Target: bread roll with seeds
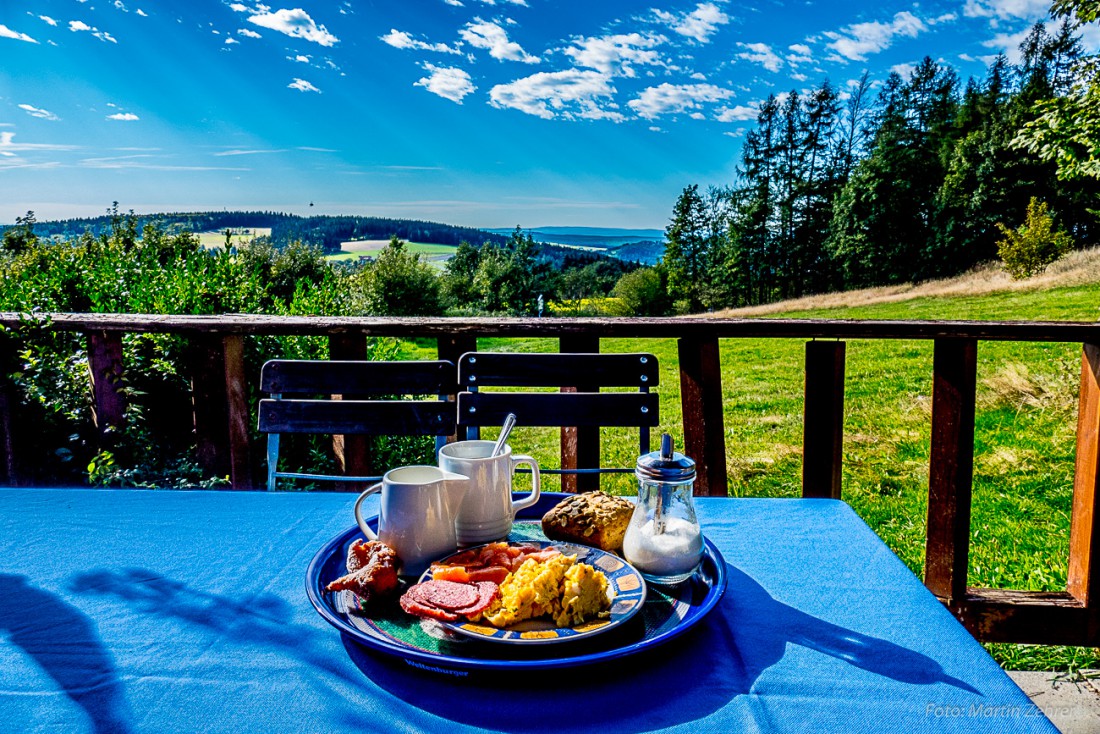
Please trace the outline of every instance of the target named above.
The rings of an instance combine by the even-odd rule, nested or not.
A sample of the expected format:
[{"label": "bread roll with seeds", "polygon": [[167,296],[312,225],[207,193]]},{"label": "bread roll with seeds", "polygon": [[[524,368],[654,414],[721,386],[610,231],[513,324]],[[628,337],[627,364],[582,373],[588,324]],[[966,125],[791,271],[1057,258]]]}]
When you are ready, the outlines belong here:
[{"label": "bread roll with seeds", "polygon": [[542,519],[542,530],[549,539],[567,541],[597,547],[603,550],[617,553],[621,551],[624,536],[635,506],[634,501],[610,495],[602,491],[592,491],[578,494],[565,499],[545,514]]}]

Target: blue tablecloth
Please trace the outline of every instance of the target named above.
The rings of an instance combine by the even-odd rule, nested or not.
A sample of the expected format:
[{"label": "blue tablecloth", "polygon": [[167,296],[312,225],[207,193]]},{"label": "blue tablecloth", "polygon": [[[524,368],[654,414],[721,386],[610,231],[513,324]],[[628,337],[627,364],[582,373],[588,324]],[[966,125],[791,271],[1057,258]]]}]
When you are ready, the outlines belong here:
[{"label": "blue tablecloth", "polygon": [[0,732],[117,732],[464,732],[482,730],[528,732],[906,732],[1056,732],[1052,726],[983,650],[844,503],[826,500],[698,499],[705,534],[721,549],[728,564],[728,589],[719,607],[693,630],[658,649],[597,667],[525,673],[510,680],[458,679],[424,672],[349,644],[312,609],[304,591],[305,568],[319,547],[352,524],[351,496],[334,494],[0,489]]}]

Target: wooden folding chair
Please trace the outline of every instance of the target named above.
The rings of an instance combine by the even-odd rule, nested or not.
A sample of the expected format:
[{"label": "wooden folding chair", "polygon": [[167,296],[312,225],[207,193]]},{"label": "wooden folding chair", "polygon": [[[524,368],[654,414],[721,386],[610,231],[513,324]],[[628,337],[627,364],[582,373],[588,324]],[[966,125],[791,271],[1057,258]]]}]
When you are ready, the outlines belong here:
[{"label": "wooden folding chair", "polygon": [[[639,427],[639,452],[650,452],[650,429],[659,425],[659,396],[649,390],[659,384],[658,360],[651,354],[529,354],[469,352],[459,359],[458,424],[467,429],[467,438],[478,438],[480,426],[501,426],[508,412],[517,415],[517,426],[554,426],[583,428],[616,427]],[[577,457],[577,466],[540,470],[548,474],[583,475],[633,472],[634,467],[600,467],[598,437],[593,452]],[[481,391],[490,387],[520,388],[543,387],[567,388],[567,392],[523,392]],[[634,387],[636,392],[598,392],[603,387]]]},{"label": "wooden folding chair", "polygon": [[[394,361],[270,360],[262,367],[260,388],[271,397],[261,400],[259,408],[259,430],[268,434],[268,490],[274,490],[278,478],[346,482],[378,481],[381,476],[352,476],[281,472],[277,470],[281,433],[298,433],[345,435],[435,435],[437,449],[456,432],[456,403],[446,399],[457,392],[455,364],[449,361]],[[397,396],[420,396],[437,395],[437,399],[393,399]]]}]

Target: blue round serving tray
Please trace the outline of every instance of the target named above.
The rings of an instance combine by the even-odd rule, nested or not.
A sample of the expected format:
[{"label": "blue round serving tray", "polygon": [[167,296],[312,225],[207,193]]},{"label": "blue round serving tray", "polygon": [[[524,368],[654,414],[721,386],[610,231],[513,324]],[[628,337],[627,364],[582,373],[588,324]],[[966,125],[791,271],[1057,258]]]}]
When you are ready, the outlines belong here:
[{"label": "blue round serving tray", "polygon": [[[413,667],[442,671],[504,671],[518,668],[529,669],[561,668],[599,663],[648,650],[684,633],[709,613],[718,603],[726,587],[725,561],[716,547],[704,538],[704,554],[700,567],[691,579],[672,587],[649,586],[643,610],[618,628],[590,639],[550,646],[514,647],[458,635],[432,620],[422,620],[401,612],[395,600],[377,605],[367,613],[360,611],[357,597],[351,592],[327,592],[324,586],[344,573],[348,546],[362,535],[357,525],[332,539],[317,552],[306,571],[306,591],[311,602],[321,616],[350,639],[368,649],[400,658]],[[537,504],[519,512],[510,540],[545,540],[538,519],[569,494],[544,492]],[[367,521],[376,528],[377,516]]]}]

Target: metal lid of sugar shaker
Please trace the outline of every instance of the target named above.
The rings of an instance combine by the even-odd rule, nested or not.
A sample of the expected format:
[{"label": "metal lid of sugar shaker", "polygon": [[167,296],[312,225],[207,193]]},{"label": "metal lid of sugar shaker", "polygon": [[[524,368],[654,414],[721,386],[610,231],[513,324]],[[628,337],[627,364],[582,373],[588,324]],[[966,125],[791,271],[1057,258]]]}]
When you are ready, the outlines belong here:
[{"label": "metal lid of sugar shaker", "polygon": [[696,474],[695,462],[683,454],[673,451],[672,437],[667,433],[662,436],[660,450],[648,453],[639,457],[636,467],[636,476],[640,479],[667,482],[679,482],[694,481]]}]

